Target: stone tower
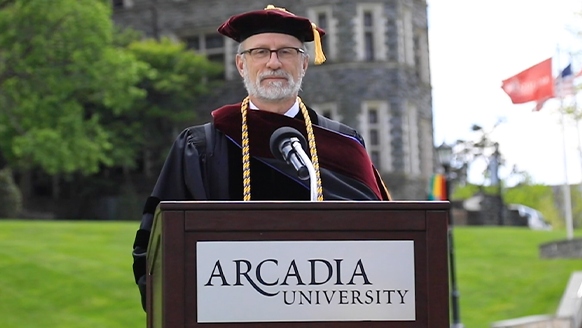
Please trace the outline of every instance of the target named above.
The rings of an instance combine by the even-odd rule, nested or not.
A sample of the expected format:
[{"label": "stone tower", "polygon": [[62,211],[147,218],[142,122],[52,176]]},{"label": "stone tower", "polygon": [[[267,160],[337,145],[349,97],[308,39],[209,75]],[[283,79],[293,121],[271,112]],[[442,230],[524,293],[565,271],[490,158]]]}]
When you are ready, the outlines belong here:
[{"label": "stone tower", "polygon": [[276,2],[248,0],[113,0],[113,19],[116,24],[140,30],[150,37],[168,36],[185,42],[191,48],[225,65],[225,86],[196,107],[208,112],[224,104],[240,102],[246,94],[234,65],[237,43],[217,33],[216,28],[230,16],[246,11],[262,9],[271,4],[299,15],[308,17],[328,33],[322,40],[327,61],[322,65],[310,65],[300,95],[307,105],[327,116],[345,123],[357,129],[366,141],[366,147],[373,161],[382,174],[394,198],[400,200],[424,200],[429,179],[434,170],[433,123],[428,42],[427,9],[426,0],[280,0]]}]

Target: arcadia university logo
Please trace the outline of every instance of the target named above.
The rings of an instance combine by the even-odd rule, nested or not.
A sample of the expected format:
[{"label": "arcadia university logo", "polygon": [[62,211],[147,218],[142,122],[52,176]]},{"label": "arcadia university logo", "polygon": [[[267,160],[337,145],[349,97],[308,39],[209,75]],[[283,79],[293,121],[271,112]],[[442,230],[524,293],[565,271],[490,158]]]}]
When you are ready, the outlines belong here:
[{"label": "arcadia university logo", "polygon": [[237,259],[224,263],[217,259],[205,280],[204,288],[238,288],[249,285],[258,293],[266,297],[275,297],[279,295],[286,306],[299,305],[314,305],[333,304],[346,305],[350,304],[369,305],[375,305],[384,304],[389,305],[406,304],[409,289],[398,289],[374,288],[374,284],[371,280],[362,259],[348,263],[343,259],[310,259],[298,262],[294,259],[286,263],[282,263],[276,258],[267,258],[257,263],[253,263],[246,259]]}]

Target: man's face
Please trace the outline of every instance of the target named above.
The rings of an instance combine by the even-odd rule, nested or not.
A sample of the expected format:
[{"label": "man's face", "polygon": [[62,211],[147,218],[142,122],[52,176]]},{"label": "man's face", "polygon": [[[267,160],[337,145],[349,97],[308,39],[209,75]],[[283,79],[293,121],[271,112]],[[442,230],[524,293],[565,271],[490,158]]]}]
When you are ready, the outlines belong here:
[{"label": "man's face", "polygon": [[[281,56],[275,52],[264,55],[258,56],[248,52],[236,56],[236,64],[240,74],[243,77],[245,86],[249,95],[263,99],[272,101],[292,98],[296,97],[301,87],[302,79],[308,65],[308,57],[299,52],[290,49],[291,53],[284,56]],[[242,51],[260,48],[271,50],[275,50],[286,48],[301,48],[303,44],[296,38],[287,34],[271,33],[265,33],[252,36],[246,39],[242,44]]]}]

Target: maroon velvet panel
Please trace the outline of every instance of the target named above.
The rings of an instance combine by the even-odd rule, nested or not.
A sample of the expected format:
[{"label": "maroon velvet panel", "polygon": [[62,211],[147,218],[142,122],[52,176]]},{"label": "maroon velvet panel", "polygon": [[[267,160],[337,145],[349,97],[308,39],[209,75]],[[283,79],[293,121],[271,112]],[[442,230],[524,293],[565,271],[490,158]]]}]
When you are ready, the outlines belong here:
[{"label": "maroon velvet panel", "polygon": [[[365,148],[356,140],[338,133],[313,125],[318,154],[320,167],[328,169],[332,171],[358,180],[365,184],[376,194],[379,199],[383,198],[376,178],[373,166]],[[307,138],[305,125],[303,121],[270,112],[249,109],[247,118],[251,156],[272,158],[269,141],[273,132],[280,127],[287,126],[295,128]],[[212,112],[215,127],[227,135],[240,145],[242,120],[240,110],[240,104],[223,107]]]}]

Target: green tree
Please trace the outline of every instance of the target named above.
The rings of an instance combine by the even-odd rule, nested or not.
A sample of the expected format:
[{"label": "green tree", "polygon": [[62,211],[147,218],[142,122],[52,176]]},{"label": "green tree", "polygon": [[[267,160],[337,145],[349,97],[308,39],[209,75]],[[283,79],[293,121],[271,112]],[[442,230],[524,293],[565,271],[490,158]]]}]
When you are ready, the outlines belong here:
[{"label": "green tree", "polygon": [[[142,205],[140,193],[149,193],[151,186],[164,161],[173,140],[182,128],[198,123],[196,102],[199,98],[220,82],[211,78],[223,72],[222,66],[211,62],[204,56],[186,49],[184,44],[166,38],[159,40],[145,39],[136,31],[128,29],[119,29],[114,36],[114,43],[119,47],[123,47],[130,54],[146,66],[146,70],[136,85],[144,92],[145,97],[134,102],[131,107],[118,114],[100,105],[92,104],[85,104],[85,111],[100,113],[100,124],[108,134],[111,147],[106,151],[106,155],[114,164],[109,167],[103,167],[98,174],[87,176],[77,175],[63,177],[63,191],[74,197],[86,199],[95,199],[105,196],[120,196],[125,209],[135,209],[119,215],[128,218],[127,213],[139,213]],[[53,190],[53,197],[59,191]]]},{"label": "green tree", "polygon": [[139,87],[146,91],[146,97],[138,101],[129,114],[125,115],[126,123],[113,129],[118,132],[119,140],[129,140],[124,136],[131,134],[141,146],[132,148],[141,151],[144,157],[145,174],[156,174],[164,159],[173,139],[177,136],[180,130],[197,122],[197,113],[196,102],[199,97],[209,92],[212,88],[220,83],[217,78],[223,71],[223,66],[210,61],[204,56],[186,49],[184,44],[164,37],[160,40],[150,39],[132,42],[128,46],[129,51],[139,60],[148,64],[150,69],[148,73],[139,83]]},{"label": "green tree", "polygon": [[113,45],[113,24],[110,19],[110,9],[106,1],[82,0],[14,0],[0,2],[0,150],[9,166],[22,170],[38,167],[50,174],[77,172],[91,173],[99,171],[100,165],[111,165],[115,163],[109,155],[112,148],[111,135],[101,124],[102,110],[86,110],[92,108],[106,109],[113,115],[119,115],[131,108],[135,98],[143,97],[144,92],[135,85],[143,77],[146,67],[125,50]]}]

